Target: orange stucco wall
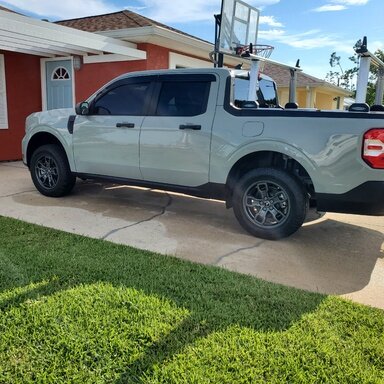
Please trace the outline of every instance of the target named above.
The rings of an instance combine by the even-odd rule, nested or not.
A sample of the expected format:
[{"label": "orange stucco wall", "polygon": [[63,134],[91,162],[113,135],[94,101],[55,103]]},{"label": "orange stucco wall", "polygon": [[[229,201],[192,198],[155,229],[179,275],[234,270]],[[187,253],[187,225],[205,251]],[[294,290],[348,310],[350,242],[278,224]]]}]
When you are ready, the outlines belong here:
[{"label": "orange stucco wall", "polygon": [[139,44],[138,49],[147,51],[146,69],[148,70],[169,69],[169,54],[170,50],[166,48],[158,46],[151,44]]},{"label": "orange stucco wall", "polygon": [[25,119],[30,113],[41,110],[42,106],[41,98],[40,57],[10,52],[0,51],[4,55],[5,67],[7,96],[8,118],[8,129],[0,129],[0,161],[21,159],[21,141],[24,134]]}]

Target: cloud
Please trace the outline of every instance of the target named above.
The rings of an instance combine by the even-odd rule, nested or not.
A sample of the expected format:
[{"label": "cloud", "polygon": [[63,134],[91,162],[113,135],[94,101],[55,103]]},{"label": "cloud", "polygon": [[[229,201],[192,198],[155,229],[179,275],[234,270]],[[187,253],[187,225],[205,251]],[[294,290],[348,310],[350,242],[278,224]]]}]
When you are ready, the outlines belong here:
[{"label": "cloud", "polygon": [[328,4],[326,4],[317,8],[316,8],[311,11],[318,12],[340,11],[348,9],[351,6],[360,6],[365,5],[370,1],[368,0],[328,0]]},{"label": "cloud", "polygon": [[[137,0],[138,3],[144,7],[143,14],[148,17],[164,23],[176,23],[203,21],[212,21],[214,14],[219,14],[221,9],[221,0],[192,0],[183,2],[182,6],[175,6],[174,0]],[[249,0],[248,4],[260,9],[260,8],[280,2],[280,0]],[[274,17],[270,17],[271,23],[273,18]]]},{"label": "cloud", "polygon": [[[266,6],[276,4],[280,2],[282,0],[249,0],[245,2],[252,6],[257,8],[261,8]],[[221,4],[221,1],[220,2]]]},{"label": "cloud", "polygon": [[213,15],[220,13],[220,1],[212,0],[199,0],[187,1],[181,6],[175,5],[174,1],[160,0],[142,0],[137,1],[143,8],[141,13],[148,17],[164,23],[169,23],[178,22],[176,23],[203,21],[213,21]]},{"label": "cloud", "polygon": [[374,52],[379,49],[382,50],[384,50],[384,42],[382,41],[368,41],[368,46],[370,51],[373,52]]},{"label": "cloud", "polygon": [[331,3],[337,4],[341,4],[347,6],[354,6],[363,5],[367,4],[370,0],[330,0]]},{"label": "cloud", "polygon": [[350,54],[353,54],[353,46],[355,42],[349,41],[344,41],[342,45],[339,37],[333,34],[321,33],[321,30],[310,30],[302,33],[294,34],[288,34],[282,29],[271,29],[269,30],[260,30],[258,36],[258,41],[269,44],[275,42],[284,44],[298,49],[302,49],[306,50],[323,48],[328,47],[339,52]]},{"label": "cloud", "polygon": [[283,24],[277,21],[276,20],[274,16],[260,16],[259,23],[262,25],[268,25],[272,27],[283,27]]},{"label": "cloud", "polygon": [[[0,4],[24,12],[55,20],[81,17],[115,12],[124,8],[136,11],[146,16],[165,23],[184,23],[202,21],[213,21],[213,14],[220,14],[221,0],[185,0],[180,4],[175,4],[175,0],[126,0],[122,1],[112,0],[67,0],[63,1],[41,0],[0,0]],[[275,4],[280,2],[280,0],[248,0],[249,4],[257,8],[262,8],[269,5]],[[273,26],[280,26],[271,16],[267,24]]]},{"label": "cloud", "polygon": [[54,1],[50,0],[28,0],[28,3],[24,0],[5,0],[1,2],[5,7],[16,8],[21,11],[25,11],[43,17],[47,17],[55,19],[67,19],[114,12],[120,10],[109,2],[101,0],[84,0],[80,1],[76,0]]},{"label": "cloud", "polygon": [[[330,67],[325,66],[319,63],[318,65],[309,63],[304,60],[302,60],[300,64],[301,68],[305,73],[318,78],[319,79],[324,79],[329,71]],[[327,60],[328,62],[328,57]]]},{"label": "cloud", "polygon": [[339,11],[347,9],[347,7],[343,5],[337,5],[327,4],[329,5],[324,5],[317,8],[313,9],[313,11],[318,12],[336,11]]},{"label": "cloud", "polygon": [[82,17],[86,16],[110,13],[124,9],[129,9],[163,22],[187,22],[194,21],[213,20],[213,15],[220,12],[220,0],[201,0],[185,1],[182,6],[177,6],[173,1],[167,0],[142,0],[130,1],[128,6],[125,6],[126,1],[120,1],[120,5],[114,5],[114,2],[110,0],[67,0],[63,1],[41,0],[5,0],[1,0],[0,3],[7,7],[34,14],[43,17],[47,17],[56,20]]}]

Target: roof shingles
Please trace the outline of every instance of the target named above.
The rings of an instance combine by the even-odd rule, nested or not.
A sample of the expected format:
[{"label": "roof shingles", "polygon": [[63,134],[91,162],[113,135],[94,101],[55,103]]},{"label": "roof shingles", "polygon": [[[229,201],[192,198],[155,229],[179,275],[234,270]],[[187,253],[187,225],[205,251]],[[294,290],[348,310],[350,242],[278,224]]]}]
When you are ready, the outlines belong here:
[{"label": "roof shingles", "polygon": [[166,25],[141,15],[128,10],[124,10],[113,13],[86,17],[74,19],[58,21],[55,23],[65,26],[89,32],[102,32],[116,30],[121,30],[133,28],[156,26],[199,40],[205,41],[196,37],[179,30]]},{"label": "roof shingles", "polygon": [[157,26],[176,31],[180,33],[184,33],[146,17],[128,10],[124,10],[118,12],[107,14],[80,18],[67,20],[57,21],[58,24],[82,30],[90,32],[95,32],[125,29],[142,27],[153,26]]},{"label": "roof shingles", "polygon": [[[279,87],[285,87],[289,85],[290,77],[290,73],[288,69],[278,65],[270,63],[266,63],[263,73],[273,78],[276,83]],[[297,87],[312,86],[316,86],[328,84],[325,80],[319,79],[302,72],[298,72],[297,79]]]}]

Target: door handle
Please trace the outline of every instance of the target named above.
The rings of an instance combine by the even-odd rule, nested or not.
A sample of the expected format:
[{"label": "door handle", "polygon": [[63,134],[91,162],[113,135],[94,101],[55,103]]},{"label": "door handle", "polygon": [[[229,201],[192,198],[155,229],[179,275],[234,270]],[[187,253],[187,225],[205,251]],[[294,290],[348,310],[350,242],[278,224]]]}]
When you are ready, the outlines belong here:
[{"label": "door handle", "polygon": [[135,124],[133,123],[122,122],[120,123],[116,123],[116,127],[119,128],[124,128],[122,127],[129,128],[134,128],[135,126]]},{"label": "door handle", "polygon": [[187,129],[196,130],[201,130],[201,125],[187,124],[182,125],[184,124],[180,125],[179,124],[179,129],[183,130]]}]

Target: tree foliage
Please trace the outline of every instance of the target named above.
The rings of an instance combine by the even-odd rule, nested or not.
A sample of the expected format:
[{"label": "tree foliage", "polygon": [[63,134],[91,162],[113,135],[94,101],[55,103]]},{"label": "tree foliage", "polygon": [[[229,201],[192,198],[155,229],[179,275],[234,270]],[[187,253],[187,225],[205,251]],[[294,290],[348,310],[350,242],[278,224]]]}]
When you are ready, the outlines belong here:
[{"label": "tree foliage", "polygon": [[[333,52],[330,57],[329,62],[332,69],[327,73],[325,80],[335,85],[346,89],[352,91],[354,96],[356,92],[356,80],[359,67],[359,56],[356,54],[348,58],[352,63],[350,68],[344,70],[341,65],[341,56],[338,56],[336,52]],[[378,67],[371,65],[367,93],[367,102],[370,106],[374,104],[375,97],[376,83],[378,75]],[[384,61],[384,50],[376,50],[375,54],[380,60]]]}]

